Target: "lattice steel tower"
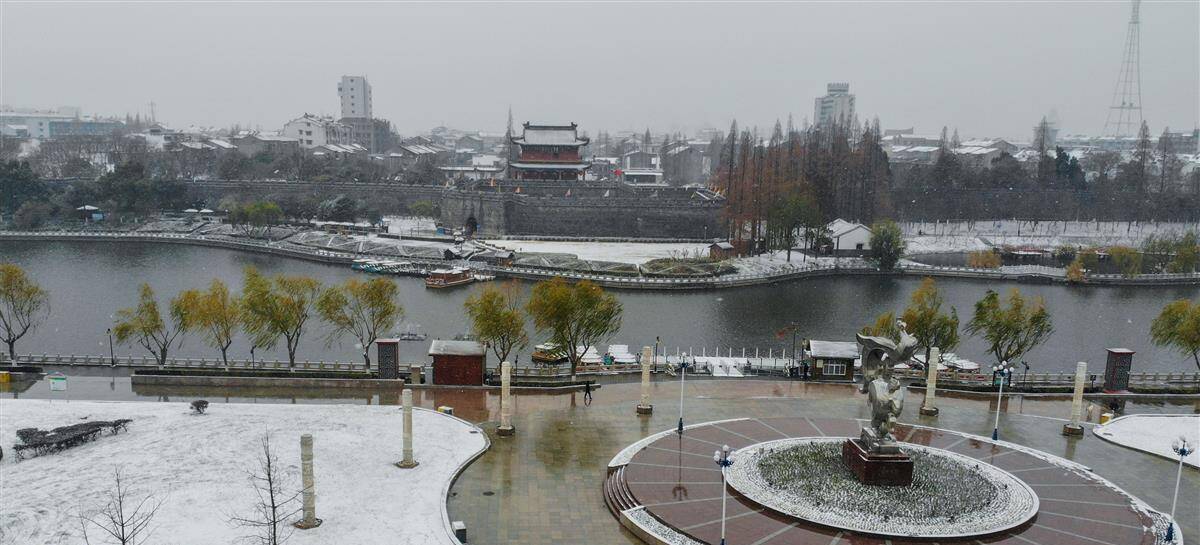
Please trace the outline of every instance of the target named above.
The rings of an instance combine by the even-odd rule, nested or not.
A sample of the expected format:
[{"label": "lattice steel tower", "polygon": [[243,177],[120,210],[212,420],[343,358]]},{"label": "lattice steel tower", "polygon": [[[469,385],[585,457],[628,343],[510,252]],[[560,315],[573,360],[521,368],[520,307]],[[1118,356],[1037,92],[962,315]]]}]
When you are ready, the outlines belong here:
[{"label": "lattice steel tower", "polygon": [[1142,108],[1140,70],[1139,65],[1140,51],[1139,10],[1141,0],[1132,0],[1132,13],[1128,25],[1122,64],[1113,94],[1112,104],[1109,110],[1104,129],[1104,136],[1132,136],[1137,134],[1142,123]]}]

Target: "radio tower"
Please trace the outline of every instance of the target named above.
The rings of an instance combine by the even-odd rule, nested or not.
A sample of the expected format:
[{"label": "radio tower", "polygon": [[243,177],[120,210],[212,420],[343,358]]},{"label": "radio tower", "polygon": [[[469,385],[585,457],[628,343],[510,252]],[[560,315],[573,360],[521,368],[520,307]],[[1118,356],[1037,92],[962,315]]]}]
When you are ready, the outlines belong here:
[{"label": "radio tower", "polygon": [[1104,129],[1104,135],[1120,137],[1133,136],[1139,132],[1142,121],[1142,109],[1140,71],[1139,65],[1140,51],[1139,12],[1140,0],[1132,0],[1132,11],[1128,26],[1122,63]]}]

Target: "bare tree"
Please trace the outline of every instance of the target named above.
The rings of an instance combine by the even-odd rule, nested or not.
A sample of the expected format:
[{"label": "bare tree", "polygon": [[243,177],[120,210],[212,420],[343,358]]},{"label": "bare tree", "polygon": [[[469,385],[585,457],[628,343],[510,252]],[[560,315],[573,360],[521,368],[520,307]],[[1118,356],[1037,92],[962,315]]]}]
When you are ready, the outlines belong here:
[{"label": "bare tree", "polygon": [[87,512],[81,511],[78,516],[84,542],[90,545],[89,528],[99,529],[100,543],[115,543],[121,545],[133,545],[146,542],[152,532],[150,523],[164,502],[152,494],[147,494],[139,500],[134,501],[132,492],[123,481],[121,470],[116,468],[114,487],[109,493],[108,501],[102,508]]},{"label": "bare tree", "polygon": [[234,526],[248,529],[253,533],[244,537],[245,542],[261,545],[281,545],[290,537],[293,527],[286,521],[302,511],[299,500],[303,490],[292,491],[291,480],[271,448],[269,433],[262,436],[257,470],[248,471],[248,476],[256,495],[256,501],[248,514],[230,516],[229,522]]}]

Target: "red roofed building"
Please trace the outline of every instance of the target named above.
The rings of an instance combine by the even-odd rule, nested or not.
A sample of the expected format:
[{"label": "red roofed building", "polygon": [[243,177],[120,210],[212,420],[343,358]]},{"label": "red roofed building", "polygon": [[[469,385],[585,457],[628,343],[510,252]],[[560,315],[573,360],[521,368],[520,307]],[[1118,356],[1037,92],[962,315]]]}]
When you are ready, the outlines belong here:
[{"label": "red roofed building", "polygon": [[578,137],[577,124],[561,125],[534,125],[527,122],[523,126],[523,135],[511,137],[511,142],[519,148],[518,158],[508,165],[510,178],[521,180],[581,180],[584,172],[591,165],[583,160],[580,148],[590,142],[587,137]]}]

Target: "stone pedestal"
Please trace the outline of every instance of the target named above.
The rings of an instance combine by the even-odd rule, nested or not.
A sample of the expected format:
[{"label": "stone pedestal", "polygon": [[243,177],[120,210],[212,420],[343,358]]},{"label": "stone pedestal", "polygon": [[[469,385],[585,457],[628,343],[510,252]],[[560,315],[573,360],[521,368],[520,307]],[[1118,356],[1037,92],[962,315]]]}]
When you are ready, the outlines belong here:
[{"label": "stone pedestal", "polygon": [[310,529],[321,525],[322,520],[316,517],[315,508],[315,489],[313,465],[313,438],[309,433],[301,436],[301,458],[303,490],[302,494],[303,510],[302,508],[303,518],[299,521],[295,522],[294,526],[299,529]]},{"label": "stone pedestal", "polygon": [[636,413],[640,415],[647,415],[652,414],[653,408],[649,401],[650,395],[649,391],[650,381],[651,363],[653,356],[652,349],[648,346],[642,348],[641,359],[641,394],[640,401],[636,407]]},{"label": "stone pedestal", "polygon": [[936,405],[936,393],[938,373],[938,364],[940,361],[940,349],[936,347],[931,347],[929,357],[926,363],[927,371],[925,398],[923,403],[918,412],[924,416],[937,416],[939,411]]},{"label": "stone pedestal", "polygon": [[842,461],[856,476],[859,482],[867,485],[884,486],[908,486],[912,484],[913,465],[910,457],[902,452],[890,454],[878,454],[869,452],[860,439],[848,439],[843,443],[842,454]]},{"label": "stone pedestal", "polygon": [[402,468],[412,468],[417,466],[418,462],[414,460],[413,447],[412,391],[409,389],[404,389],[402,393],[403,415],[403,457],[401,461],[396,463],[396,466]]},{"label": "stone pedestal", "polygon": [[515,428],[511,425],[511,417],[512,411],[511,402],[511,363],[507,361],[503,361],[501,367],[501,377],[500,424],[497,428],[497,434],[501,436],[510,436],[515,432]]}]

